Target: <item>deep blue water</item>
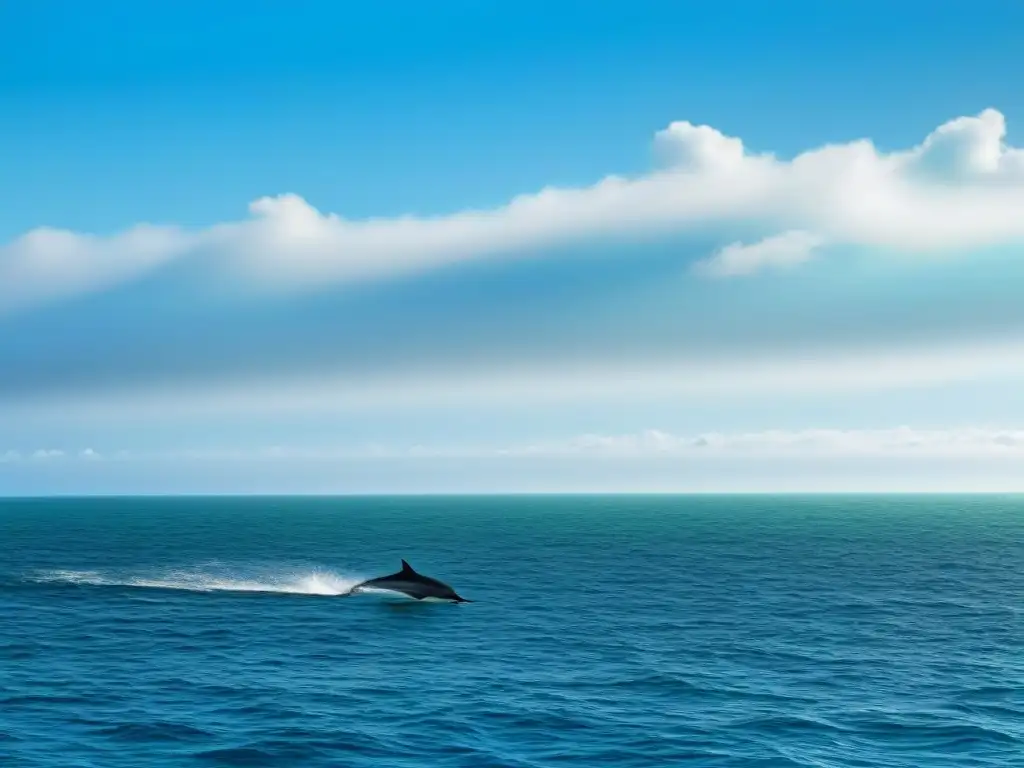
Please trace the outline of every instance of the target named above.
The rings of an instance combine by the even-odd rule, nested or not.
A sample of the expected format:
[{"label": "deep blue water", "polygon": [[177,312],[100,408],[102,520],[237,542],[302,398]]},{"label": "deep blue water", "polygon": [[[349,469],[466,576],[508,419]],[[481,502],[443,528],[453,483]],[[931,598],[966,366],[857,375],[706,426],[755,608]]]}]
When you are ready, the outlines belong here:
[{"label": "deep blue water", "polygon": [[[539,497],[426,499],[125,499],[0,501],[0,764],[6,767],[231,766],[503,766],[723,766],[910,767],[1024,765],[1024,499],[1008,497]],[[403,558],[478,602],[456,605],[374,595],[334,598],[357,578],[394,572]]]}]

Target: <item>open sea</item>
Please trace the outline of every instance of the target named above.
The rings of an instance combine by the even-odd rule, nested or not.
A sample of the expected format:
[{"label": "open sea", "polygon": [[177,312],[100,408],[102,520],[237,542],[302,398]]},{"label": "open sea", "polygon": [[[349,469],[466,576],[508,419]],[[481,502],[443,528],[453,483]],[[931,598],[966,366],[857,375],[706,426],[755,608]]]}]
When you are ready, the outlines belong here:
[{"label": "open sea", "polygon": [[[460,498],[174,498],[0,501],[0,765],[4,768],[120,768],[198,766],[537,768],[547,766],[871,767],[1024,766],[1024,498],[1008,496],[568,496]],[[456,605],[374,594],[337,597],[359,579],[398,571],[401,557],[477,602]]]}]

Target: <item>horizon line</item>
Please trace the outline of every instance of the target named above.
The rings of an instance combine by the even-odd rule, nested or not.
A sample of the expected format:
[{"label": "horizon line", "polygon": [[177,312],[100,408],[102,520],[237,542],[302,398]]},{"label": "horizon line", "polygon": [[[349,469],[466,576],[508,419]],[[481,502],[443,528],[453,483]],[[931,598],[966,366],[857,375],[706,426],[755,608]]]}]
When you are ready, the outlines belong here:
[{"label": "horizon line", "polygon": [[0,494],[0,502],[28,500],[105,500],[158,499],[358,499],[413,498],[425,499],[470,498],[583,497],[587,498],[610,497],[749,497],[906,496],[946,497],[983,496],[1024,496],[1023,488],[1018,490],[944,490],[940,491],[918,490],[820,490],[680,491],[485,491],[407,492],[284,492],[276,493],[254,492],[189,492],[171,493],[149,492],[123,493],[88,493]]}]

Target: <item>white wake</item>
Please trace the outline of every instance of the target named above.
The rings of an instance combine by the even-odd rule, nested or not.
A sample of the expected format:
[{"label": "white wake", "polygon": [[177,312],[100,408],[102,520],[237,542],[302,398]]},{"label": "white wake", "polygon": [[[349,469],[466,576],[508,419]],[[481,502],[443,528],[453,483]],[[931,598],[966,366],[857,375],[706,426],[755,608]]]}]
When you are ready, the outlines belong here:
[{"label": "white wake", "polygon": [[132,573],[76,570],[52,570],[35,574],[34,581],[100,586],[112,586],[182,590],[198,592],[230,591],[335,596],[346,593],[363,579],[345,576],[330,570],[317,569],[311,570],[259,569],[253,572],[248,569],[199,568],[192,568]]}]

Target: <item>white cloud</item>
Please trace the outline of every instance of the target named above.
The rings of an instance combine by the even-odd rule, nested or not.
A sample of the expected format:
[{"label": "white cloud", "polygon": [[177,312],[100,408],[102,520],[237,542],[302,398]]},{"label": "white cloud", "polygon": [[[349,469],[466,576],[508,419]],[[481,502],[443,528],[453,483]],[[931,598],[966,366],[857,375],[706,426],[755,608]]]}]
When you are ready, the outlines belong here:
[{"label": "white cloud", "polygon": [[748,246],[738,241],[728,245],[704,260],[697,262],[694,266],[695,271],[706,276],[722,278],[749,275],[764,269],[777,269],[794,267],[809,260],[813,255],[814,250],[822,245],[822,239],[818,236],[807,232],[797,231],[791,231],[767,238]]},{"label": "white cloud", "polygon": [[866,430],[812,429],[791,431],[779,430],[739,433],[706,433],[690,435],[676,435],[654,430],[633,434],[609,435],[587,435],[572,439],[513,448],[502,452],[507,455],[642,457],[673,456],[693,458],[828,458],[833,457],[954,458],[1017,457],[1024,461],[1024,429],[1014,428],[1002,429],[990,428],[916,429],[904,426],[899,428]]},{"label": "white cloud", "polygon": [[139,276],[187,251],[192,239],[174,228],[139,225],[125,232],[108,237],[101,237],[45,227],[32,230],[6,246],[0,246],[0,310],[14,309],[82,293],[104,289]]},{"label": "white cloud", "polygon": [[1005,244],[1024,240],[1024,150],[1005,146],[1005,118],[995,110],[957,119],[940,126],[916,148],[881,154],[868,139],[811,149],[790,160],[749,152],[738,138],[726,136],[712,127],[676,121],[654,137],[663,166],[634,180],[610,175],[590,188],[548,189],[514,198],[504,207],[429,218],[411,216],[357,221],[319,212],[295,194],[261,198],[250,205],[251,218],[188,233],[173,227],[141,226],[107,238],[43,228],[0,248],[0,310],[100,289],[134,278],[171,259],[201,251],[204,263],[222,269],[232,279],[246,278],[274,288],[317,286],[326,282],[378,278],[434,268],[452,262],[610,236],[652,235],[699,230],[728,238],[738,225],[768,238],[795,230],[837,245],[887,246],[919,252]]},{"label": "white cloud", "polygon": [[[469,458],[513,459],[524,458],[604,458],[633,459],[676,458],[683,460],[758,459],[795,459],[822,460],[844,458],[941,459],[1017,459],[1024,462],[1024,428],[965,427],[944,429],[919,429],[904,426],[884,429],[813,429],[677,434],[654,430],[623,434],[588,434],[565,439],[510,445],[452,444],[296,446],[185,449],[151,452],[119,452],[120,459],[129,461],[242,462],[267,462],[278,463],[320,461],[448,459]],[[96,455],[87,450],[77,454],[83,460],[95,459]]]},{"label": "white cloud", "polygon": [[64,451],[56,449],[38,449],[31,454],[32,458],[38,460],[45,460],[61,458],[65,455]]},{"label": "white cloud", "polygon": [[908,154],[907,161],[911,172],[942,182],[969,182],[981,180],[991,183],[1018,185],[1024,183],[1024,150],[1011,148],[1004,143],[1006,125],[1004,115],[993,109],[987,109],[975,117],[960,117],[942,125],[926,138],[922,145]]}]

